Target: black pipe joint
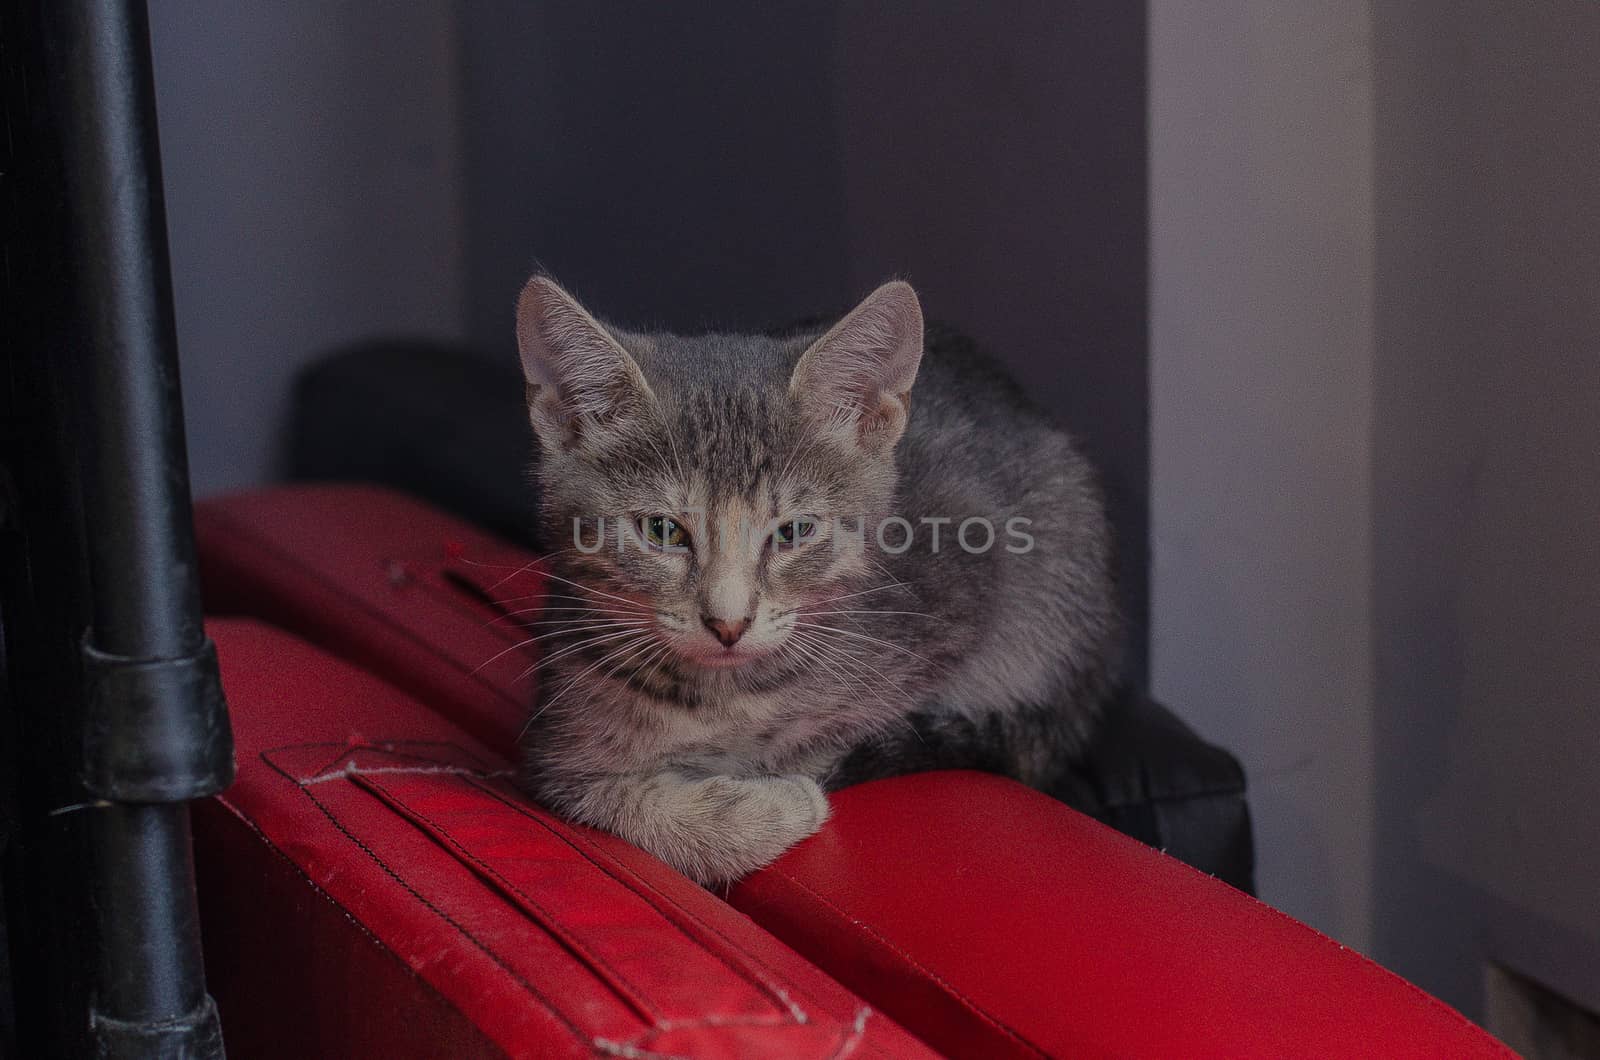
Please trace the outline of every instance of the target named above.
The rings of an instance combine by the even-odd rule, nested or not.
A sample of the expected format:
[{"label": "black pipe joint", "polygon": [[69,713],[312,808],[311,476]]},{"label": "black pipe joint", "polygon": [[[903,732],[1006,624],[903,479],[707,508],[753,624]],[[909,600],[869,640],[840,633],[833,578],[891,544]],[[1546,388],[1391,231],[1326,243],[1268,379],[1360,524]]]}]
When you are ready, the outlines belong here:
[{"label": "black pipe joint", "polygon": [[86,638],[83,650],[87,693],[82,780],[92,796],[118,803],[175,803],[209,796],[224,790],[234,778],[233,744],[214,645],[207,637],[192,655],[160,659],[133,658],[103,653]]}]

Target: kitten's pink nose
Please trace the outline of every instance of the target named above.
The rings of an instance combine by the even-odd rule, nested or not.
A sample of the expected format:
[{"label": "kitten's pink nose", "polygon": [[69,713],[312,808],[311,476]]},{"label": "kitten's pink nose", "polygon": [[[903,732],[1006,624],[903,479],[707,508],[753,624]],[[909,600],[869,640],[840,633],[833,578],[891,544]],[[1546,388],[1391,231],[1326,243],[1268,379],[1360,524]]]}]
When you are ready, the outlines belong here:
[{"label": "kitten's pink nose", "polygon": [[731,647],[740,639],[751,623],[747,619],[741,619],[734,621],[728,621],[707,616],[703,616],[703,623],[718,639],[725,647]]}]

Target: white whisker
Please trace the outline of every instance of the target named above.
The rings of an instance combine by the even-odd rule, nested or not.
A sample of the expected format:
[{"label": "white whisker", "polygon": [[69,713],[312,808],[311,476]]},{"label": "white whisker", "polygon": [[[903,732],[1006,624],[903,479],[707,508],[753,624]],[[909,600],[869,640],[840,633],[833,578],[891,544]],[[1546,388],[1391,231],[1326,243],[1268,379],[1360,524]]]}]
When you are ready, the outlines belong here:
[{"label": "white whisker", "polygon": [[932,662],[921,655],[891,641],[848,630],[816,623],[807,622],[802,624],[808,629],[828,632],[855,638],[901,652],[930,666],[935,666]]},{"label": "white whisker", "polygon": [[522,640],[500,651],[470,672],[475,675],[484,668],[494,663],[504,656],[520,649],[526,648],[540,641],[570,632],[577,633],[600,631],[621,626],[643,629],[649,628],[647,624],[639,623],[606,622],[589,625],[578,625],[548,632]]},{"label": "white whisker", "polygon": [[861,609],[855,610],[798,611],[794,613],[803,616],[832,615],[887,615],[910,616],[925,618],[935,618],[936,616],[921,612],[890,610]]},{"label": "white whisker", "polygon": [[546,577],[551,579],[576,588],[584,592],[591,593],[623,604],[632,607],[641,607],[637,602],[581,583],[552,574],[546,573]]},{"label": "white whisker", "polygon": [[[806,606],[815,607],[840,602],[881,591],[898,588],[903,589],[908,588],[902,583],[894,582],[876,586],[860,591],[809,602]],[[786,615],[796,613],[797,609],[781,613]]]},{"label": "white whisker", "polygon": [[[572,678],[549,700],[542,704],[538,710],[533,713],[519,734],[519,740],[524,736],[534,721],[581,682],[584,677],[624,652],[630,654],[642,646],[634,642],[626,642],[610,650],[592,665]],[[635,634],[634,636],[648,639],[648,634]]]},{"label": "white whisker", "polygon": [[629,628],[613,633],[586,638],[551,655],[543,658],[520,673],[514,681],[520,681],[564,658],[583,649],[629,636],[648,635],[646,630]]}]

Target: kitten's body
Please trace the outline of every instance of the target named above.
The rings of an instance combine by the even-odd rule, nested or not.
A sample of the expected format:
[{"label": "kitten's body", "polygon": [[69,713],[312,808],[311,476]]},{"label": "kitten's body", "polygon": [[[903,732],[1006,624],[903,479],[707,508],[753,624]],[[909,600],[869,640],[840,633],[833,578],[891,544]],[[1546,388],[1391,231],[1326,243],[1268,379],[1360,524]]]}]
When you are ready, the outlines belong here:
[{"label": "kitten's body", "polygon": [[[826,336],[762,337],[605,334],[638,369],[606,362],[558,290],[550,284],[520,326],[541,442],[544,538],[557,545],[546,671],[525,739],[527,787],[557,810],[621,834],[705,882],[729,880],[759,866],[819,827],[827,812],[823,788],[920,768],[969,766],[1005,772],[1035,786],[1047,786],[1081,746],[1109,684],[1119,634],[1106,521],[1090,470],[1071,445],[992,365],[963,343],[932,337],[925,358],[915,297],[900,284],[886,305],[869,302]],[[792,518],[797,511],[843,517],[826,539],[788,552],[721,546],[717,520]],[[624,524],[633,512],[710,510],[683,555],[633,554]],[[623,514],[595,555],[573,546],[573,518]],[[706,631],[719,608],[748,626],[751,658]],[[890,515],[905,519],[916,536],[903,550],[904,524],[885,527],[883,549],[873,528]],[[903,407],[912,375],[917,382],[908,420]],[[860,547],[845,532],[865,519]],[[574,341],[583,357],[564,357],[561,346]]]}]

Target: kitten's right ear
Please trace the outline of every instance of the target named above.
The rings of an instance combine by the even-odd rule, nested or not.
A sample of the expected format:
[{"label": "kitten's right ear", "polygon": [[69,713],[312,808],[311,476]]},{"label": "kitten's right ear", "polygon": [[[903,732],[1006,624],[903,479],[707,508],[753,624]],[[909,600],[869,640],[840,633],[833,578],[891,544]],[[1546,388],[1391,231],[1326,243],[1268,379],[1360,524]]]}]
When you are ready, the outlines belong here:
[{"label": "kitten's right ear", "polygon": [[546,447],[572,447],[642,413],[652,393],[637,364],[595,318],[549,277],[537,273],[526,283],[518,299],[516,325],[517,339],[526,382],[530,419],[541,444]]}]

